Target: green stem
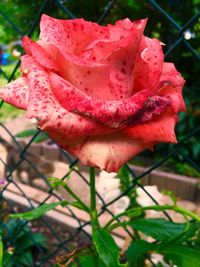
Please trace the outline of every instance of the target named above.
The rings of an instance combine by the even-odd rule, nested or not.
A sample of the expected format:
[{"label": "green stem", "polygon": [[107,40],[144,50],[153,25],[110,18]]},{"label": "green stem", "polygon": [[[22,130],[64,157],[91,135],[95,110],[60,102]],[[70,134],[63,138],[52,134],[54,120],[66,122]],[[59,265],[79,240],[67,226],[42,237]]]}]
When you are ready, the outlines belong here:
[{"label": "green stem", "polygon": [[[95,234],[95,230],[98,229],[99,225],[97,214],[96,205],[96,199],[95,182],[95,169],[92,167],[90,167],[90,214],[92,229],[92,236],[93,238]],[[98,255],[96,250],[95,248],[94,257],[94,266],[97,267],[99,266],[99,260]]]},{"label": "green stem", "polygon": [[178,213],[182,214],[184,216],[188,216],[199,222],[200,222],[200,217],[194,213],[179,206],[174,205],[176,206],[174,206],[174,211],[176,211]]},{"label": "green stem", "polygon": [[78,203],[83,207],[85,211],[89,213],[91,211],[89,209],[79,197],[69,188],[67,184],[64,184],[63,186],[68,193],[76,200],[77,200]]},{"label": "green stem", "polygon": [[197,221],[200,222],[200,217],[194,213],[179,206],[175,205],[153,205],[155,206],[140,207],[134,208],[130,210],[128,210],[114,216],[113,217],[104,227],[104,228],[108,228],[113,222],[114,221],[123,216],[131,216],[131,214],[135,214],[136,211],[141,212],[145,211],[146,210],[154,210],[160,212],[167,210],[172,210],[178,213],[183,215],[184,217],[187,216],[188,216]]},{"label": "green stem", "polygon": [[96,199],[95,182],[95,169],[92,167],[90,167],[90,213],[92,228],[92,232],[99,227],[98,217],[97,216],[96,203]]},{"label": "green stem", "polygon": [[95,185],[95,169],[92,167],[90,167],[90,202],[91,200],[90,205],[90,209],[91,213],[95,212],[96,210],[96,200]]}]

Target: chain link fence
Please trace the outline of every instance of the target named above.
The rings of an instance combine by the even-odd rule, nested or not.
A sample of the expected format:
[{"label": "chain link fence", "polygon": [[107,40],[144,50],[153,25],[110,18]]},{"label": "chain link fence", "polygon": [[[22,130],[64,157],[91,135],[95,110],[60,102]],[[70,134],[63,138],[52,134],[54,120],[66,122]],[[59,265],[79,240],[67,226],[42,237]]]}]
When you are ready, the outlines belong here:
[{"label": "chain link fence", "polygon": [[[17,223],[14,234],[5,219],[8,214],[33,209],[39,205],[64,199],[64,194],[51,186],[47,179],[52,172],[52,166],[62,162],[62,167],[66,165],[60,178],[63,182],[70,177],[74,178],[87,195],[89,186],[86,168],[80,166],[77,160],[61,149],[36,128],[32,133],[31,137],[22,138],[16,137],[16,133],[22,131],[19,118],[16,123],[1,121],[0,126],[0,143],[6,153],[0,155],[1,166],[4,170],[4,182],[1,186],[0,198],[2,215],[0,220],[1,228],[6,231],[10,247],[18,247],[19,255],[26,250],[20,242],[20,239],[24,234],[34,248],[34,262],[28,253],[24,260],[30,266],[52,266],[56,256],[72,251],[77,246],[84,246],[90,242],[90,224],[89,219],[81,214],[77,214],[76,210],[68,207],[57,209],[30,224],[26,221],[21,221]],[[130,178],[130,187],[125,187],[121,195],[107,203],[99,193],[99,216],[103,221],[105,216],[113,216],[112,206],[116,201],[139,187],[157,204],[155,197],[149,194],[143,185],[148,183],[147,177],[160,167],[165,166],[173,160],[173,164],[181,162],[188,166],[200,175],[200,167],[198,163],[199,152],[197,148],[194,158],[190,151],[192,145],[197,143],[200,127],[198,123],[193,125],[193,129],[188,128],[183,134],[179,129],[179,142],[174,145],[158,146],[154,154],[145,152],[137,161],[151,160],[144,169],[135,167],[130,163],[124,167]],[[188,71],[198,65],[200,60],[199,47],[185,34],[190,34],[194,26],[199,27],[200,12],[198,10],[198,0],[194,9],[194,13],[192,17],[181,20],[181,13],[176,21],[172,12],[163,8],[162,1],[145,0],[147,1],[135,1],[138,7],[145,9],[150,22],[154,24],[154,19],[162,21],[162,26],[168,29],[169,37],[162,41],[166,43],[165,54],[166,60],[181,57],[181,51],[188,55],[184,63],[188,62]],[[8,28],[11,28],[18,41],[23,35],[36,36],[38,32],[38,25],[41,15],[45,13],[62,18],[73,18],[77,16],[75,8],[70,9],[69,1],[51,0],[43,1],[37,1],[34,16],[30,18],[30,23],[27,33],[15,23],[15,10],[13,2],[12,16],[6,13],[4,9],[0,9],[0,18],[1,24],[6,24]],[[97,13],[91,14],[91,18],[95,18],[98,23],[102,24],[110,21],[110,16],[115,19],[121,19],[115,16],[117,10],[124,7],[121,1],[111,0],[113,1],[97,1],[100,7]],[[9,82],[15,78],[20,64],[16,61],[11,72],[2,67],[0,69],[0,77]],[[33,235],[30,230],[44,233],[48,240],[46,248],[37,240],[42,236]],[[178,10],[184,1],[168,1],[171,6]],[[127,233],[116,233],[116,238],[120,239],[131,234],[127,229]],[[193,75],[193,80],[188,86],[187,93],[194,83],[198,81],[199,77]],[[1,102],[1,113],[6,113],[5,104]],[[195,41],[200,36],[192,36]],[[19,262],[18,267],[23,266],[23,262]],[[137,18],[137,14],[132,14],[133,18]],[[171,220],[170,216],[166,213],[166,217]],[[35,127],[29,124],[29,129]],[[40,177],[35,180],[30,177]],[[124,1],[131,5],[131,1]],[[196,98],[200,97],[196,91]],[[82,12],[80,7],[79,14]],[[191,116],[188,121],[192,120]],[[181,73],[181,65],[179,69]]]}]

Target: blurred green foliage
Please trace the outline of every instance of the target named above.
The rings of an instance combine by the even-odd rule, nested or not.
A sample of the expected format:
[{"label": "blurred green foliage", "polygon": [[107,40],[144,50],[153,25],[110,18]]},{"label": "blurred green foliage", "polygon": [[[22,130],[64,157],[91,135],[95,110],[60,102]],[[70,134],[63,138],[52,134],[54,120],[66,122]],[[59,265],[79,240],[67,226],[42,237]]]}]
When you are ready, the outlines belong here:
[{"label": "blurred green foliage", "polygon": [[40,255],[40,248],[46,250],[47,246],[46,237],[42,233],[34,232],[29,226],[24,224],[25,221],[20,220],[10,219],[6,222],[6,228],[4,222],[0,220],[0,227],[1,225],[0,233],[2,240],[3,248],[2,267],[28,267],[33,266],[34,262],[38,260]]},{"label": "blurred green foliage", "polygon": [[[182,40],[166,57],[166,61],[174,62],[177,68],[182,74],[186,81],[184,92],[184,97],[188,108],[187,113],[181,113],[179,117],[180,122],[177,127],[178,139],[180,140],[199,126],[200,116],[200,81],[199,77],[200,69],[199,58],[192,54]],[[163,48],[165,53],[181,36],[179,30],[169,22],[166,16],[162,14],[149,3],[152,1],[144,0],[117,0],[105,19],[103,24],[113,23],[117,20],[127,17],[132,20],[143,18],[148,18],[148,22],[145,31],[146,36],[158,38],[166,45]],[[31,1],[27,0],[0,0],[0,11],[3,11],[6,16],[10,18],[17,28],[21,30],[21,35],[18,33],[0,13],[0,44],[11,44],[11,42],[20,40],[22,35],[28,33],[44,0]],[[181,26],[183,26],[194,16],[200,11],[200,0],[158,0],[155,2]],[[82,17],[88,20],[95,21],[99,18],[104,11],[109,0],[64,0],[59,2],[72,13],[76,17]],[[185,29],[185,33],[189,34],[188,42],[199,55],[200,51],[200,18],[197,18],[190,27]],[[193,160],[198,162],[200,155],[200,145],[198,141],[199,136],[195,135],[185,144],[185,148],[184,152]],[[46,14],[59,18],[70,18],[62,9],[57,7],[57,1],[48,1],[44,9]],[[32,36],[33,38],[37,38],[39,28],[37,27]],[[170,147],[165,145],[164,148],[159,147],[160,151],[165,151]]]}]

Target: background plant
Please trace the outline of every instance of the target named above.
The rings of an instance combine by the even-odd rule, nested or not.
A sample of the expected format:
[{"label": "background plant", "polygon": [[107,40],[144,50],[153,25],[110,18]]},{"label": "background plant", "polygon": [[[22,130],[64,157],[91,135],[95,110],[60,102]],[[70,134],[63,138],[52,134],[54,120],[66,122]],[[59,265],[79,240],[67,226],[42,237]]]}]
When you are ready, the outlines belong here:
[{"label": "background plant", "polygon": [[43,249],[47,248],[46,238],[42,233],[34,232],[23,220],[15,219],[9,219],[4,223],[0,222],[0,226],[1,230],[0,233],[3,251],[2,249],[2,264],[0,266],[7,267],[19,267],[17,266],[27,267],[31,266],[39,260],[40,250],[42,247]]},{"label": "background plant", "polygon": [[[200,241],[200,217],[193,213],[177,205],[175,196],[172,197],[173,205],[157,205],[141,207],[139,205],[131,207],[119,214],[113,216],[113,218],[104,225],[99,224],[95,206],[94,181],[94,171],[93,168],[90,172],[91,200],[91,206],[87,207],[75,193],[63,182],[55,178],[50,180],[54,188],[61,185],[76,201],[70,202],[64,200],[60,202],[45,204],[29,212],[18,214],[13,214],[11,218],[19,218],[29,220],[34,220],[45,214],[48,211],[59,205],[65,206],[68,205],[74,206],[90,214],[92,229],[92,240],[91,244],[84,247],[75,249],[72,253],[67,254],[57,259],[56,266],[71,266],[92,267],[96,266],[105,267],[123,267],[127,266],[134,267],[145,266],[145,262],[149,260],[152,264],[152,255],[157,254],[162,255],[162,262],[154,263],[154,266],[164,266],[161,264],[167,264],[167,266],[174,266],[174,265],[186,267],[198,267],[200,259],[199,247]],[[120,251],[111,234],[112,230],[122,227],[126,229],[128,225],[132,230],[132,240],[129,245],[124,254],[120,256]],[[144,212],[148,210],[153,210],[159,212],[163,212],[172,210],[182,215],[185,219],[185,223],[177,223],[161,218],[144,218]],[[151,236],[151,242],[149,239]]]}]

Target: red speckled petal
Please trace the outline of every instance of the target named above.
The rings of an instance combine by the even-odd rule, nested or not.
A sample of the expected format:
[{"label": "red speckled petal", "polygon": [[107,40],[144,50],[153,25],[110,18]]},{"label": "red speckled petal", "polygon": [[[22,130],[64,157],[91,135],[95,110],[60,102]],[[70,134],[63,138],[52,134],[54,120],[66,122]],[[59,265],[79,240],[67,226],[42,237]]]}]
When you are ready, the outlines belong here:
[{"label": "red speckled petal", "polygon": [[58,48],[53,45],[48,45],[40,43],[51,55],[56,63],[59,71],[58,72],[62,77],[71,83],[82,91],[93,97],[104,100],[105,99],[109,99],[111,100],[116,98],[115,93],[110,83],[109,66],[104,64],[101,64],[94,62],[83,61],[82,59],[78,58],[74,55],[67,53],[64,54],[59,51]]},{"label": "red speckled petal", "polygon": [[50,53],[52,57],[57,64],[59,70],[59,74],[65,79],[81,90],[94,97],[100,99],[114,99],[116,98],[113,92],[113,89],[110,85],[109,67],[107,65],[89,61],[78,55],[82,52],[82,49],[91,42],[99,38],[105,38],[108,31],[106,27],[102,27],[95,23],[87,22],[82,19],[68,20],[59,20],[43,15],[41,21],[40,27],[41,27],[40,39],[39,44]]},{"label": "red speckled petal", "polygon": [[32,118],[36,118],[39,120],[38,124],[42,130],[47,130],[51,135],[51,132],[56,132],[57,135],[63,135],[67,138],[81,137],[85,137],[89,135],[102,134],[102,135],[115,131],[112,129],[106,128],[95,122],[91,121],[86,118],[82,117],[77,114],[70,113],[66,109],[62,108],[52,93],[50,87],[49,81],[49,77],[48,73],[41,68],[32,58],[28,56],[24,56],[22,59],[22,67],[29,66],[27,75],[28,85],[30,89],[29,101],[27,111],[27,117]]},{"label": "red speckled petal", "polygon": [[110,85],[109,66],[104,65],[100,66],[95,65],[91,66],[87,64],[86,65],[82,65],[74,63],[73,60],[64,58],[60,53],[57,53],[56,63],[58,62],[60,76],[61,76],[66,80],[72,84],[77,88],[82,91],[94,98],[104,100],[111,100],[116,99],[115,92]]},{"label": "red speckled petal", "polygon": [[[120,20],[118,20],[113,26],[112,24],[108,24],[109,33],[110,37],[110,40],[118,40],[128,37],[126,36],[130,36],[131,33],[135,31],[135,26],[138,24],[142,24],[140,23],[144,20],[130,21],[127,17],[126,19]],[[147,21],[146,19],[145,21]]]},{"label": "red speckled petal", "polygon": [[136,66],[134,70],[134,92],[136,92],[141,90],[145,88],[149,88],[150,95],[152,95],[156,93],[156,85],[158,82],[160,78],[162,72],[164,56],[160,42],[156,39],[152,39],[145,37],[144,37],[141,43],[140,52],[136,60]]},{"label": "red speckled petal", "polygon": [[82,57],[87,59],[91,61],[105,63],[110,66],[110,75],[111,85],[113,88],[113,92],[115,92],[115,99],[121,99],[130,97],[132,93],[134,79],[133,78],[133,72],[135,59],[138,51],[144,28],[146,24],[146,20],[140,20],[132,23],[127,19],[125,20],[119,21],[114,25],[107,25],[110,33],[110,39],[100,40],[95,40],[83,51]]},{"label": "red speckled petal", "polygon": [[95,23],[90,22],[83,19],[64,20],[58,19],[53,18],[46,15],[43,15],[41,19],[40,26],[41,33],[40,34],[40,40],[45,43],[55,45],[59,49],[61,53],[65,54],[72,53],[78,56],[86,46],[94,40],[102,38],[108,38],[108,29]]},{"label": "red speckled petal", "polygon": [[[132,23],[129,19],[125,19],[123,20],[117,21],[115,25],[108,25],[107,28],[109,34],[109,38],[98,38],[96,39],[87,46],[83,51],[81,55],[81,57],[94,61],[98,62],[103,60],[110,55],[114,51],[127,46],[127,43],[132,41],[131,39],[136,35],[137,31],[138,30],[136,25],[137,21],[133,22]],[[141,20],[137,23],[142,24],[145,20]]]},{"label": "red speckled petal", "polygon": [[[94,122],[75,114],[69,112],[59,106],[55,106],[54,109],[55,108],[54,112],[48,114],[49,118],[47,119],[41,119],[38,123],[41,129],[48,132],[50,136],[55,139],[55,141],[59,140],[63,142],[65,138],[69,144],[73,144],[73,139],[75,143],[81,143],[82,141],[80,140],[83,140],[89,136],[91,136],[99,134],[104,135],[113,132],[113,130],[102,126],[97,123]],[[50,108],[50,105],[48,105],[48,108]]]},{"label": "red speckled petal", "polygon": [[182,94],[182,92],[185,81],[180,74],[175,68],[174,64],[172,63],[164,63],[163,66],[163,72],[160,79],[159,86],[160,87],[159,91],[159,95],[164,96],[168,96],[171,98],[172,102],[172,107],[174,112],[177,113],[180,111],[185,111],[186,109],[185,103]]},{"label": "red speckled petal", "polygon": [[[121,28],[124,32],[126,31],[130,31],[132,29],[133,23],[132,21],[131,21],[127,18],[124,19],[116,21],[115,26],[116,27]],[[142,21],[140,20],[135,20],[134,23],[139,23]],[[119,32],[118,30],[117,32]]]},{"label": "red speckled petal", "polygon": [[58,70],[56,64],[53,60],[50,54],[42,47],[37,43],[32,40],[26,36],[24,37],[23,38],[22,43],[23,47],[28,55],[32,56],[34,59],[35,60],[44,67],[48,69],[56,71]]},{"label": "red speckled petal", "polygon": [[117,128],[123,126],[134,116],[136,112],[142,108],[144,104],[147,100],[148,95],[148,91],[144,90],[138,93],[127,99],[120,101],[102,101],[93,99],[82,92],[63,79],[59,76],[51,72],[50,77],[51,88],[56,98],[61,104],[65,108],[69,111],[80,114],[84,116],[90,117],[96,121],[100,122],[109,127],[113,128]]},{"label": "red speckled petal", "polygon": [[184,86],[185,81],[181,75],[176,69],[173,63],[165,62],[163,63],[162,74],[160,78],[160,82],[158,83],[166,83],[170,84],[174,87]]},{"label": "red speckled petal", "polygon": [[[146,20],[140,20],[132,22],[128,19],[123,19],[125,20],[117,21],[115,25],[108,25],[109,35],[109,39],[96,39],[92,42],[84,49],[82,54],[80,55],[88,59],[98,61],[96,62],[101,61],[103,60],[116,50],[118,50],[121,48],[126,48],[128,44],[135,41],[135,38],[142,33],[146,24]],[[126,24],[129,24],[129,27],[125,28]]]},{"label": "red speckled petal", "polygon": [[[133,83],[133,75],[134,59],[136,55],[146,22],[146,20],[137,21],[132,23],[132,29],[128,31],[128,34],[121,36],[121,40],[109,41],[108,37],[106,34],[90,38],[88,42],[89,47],[85,47],[91,52],[90,56],[85,57],[81,53],[79,58],[76,53],[72,53],[66,42],[66,38],[65,28],[73,22],[78,24],[79,20],[67,21],[58,21],[59,28],[57,32],[55,30],[57,26],[54,25],[56,20],[52,19],[51,18],[47,28],[46,24],[49,18],[45,16],[44,22],[41,23],[41,33],[40,44],[54,57],[54,61],[58,63],[59,72],[61,76],[78,88],[95,98],[103,100],[116,100],[128,97],[132,95]],[[95,26],[91,33],[95,30],[95,33],[100,29],[104,32],[107,28],[99,26],[95,29]],[[87,31],[90,32],[91,22],[88,25]],[[84,34],[83,40],[87,38],[87,34]],[[66,27],[62,28],[65,23]],[[71,36],[71,33],[67,35]],[[102,61],[102,55],[104,58]]]},{"label": "red speckled petal", "polygon": [[0,99],[2,99],[6,102],[17,107],[18,108],[22,109],[26,109],[28,104],[29,90],[27,85],[26,78],[22,77],[19,78],[15,80],[16,81],[11,82],[3,87],[4,88],[0,88]]},{"label": "red speckled petal", "polygon": [[149,144],[144,144],[137,140],[133,140],[127,136],[120,132],[114,133],[109,135],[103,136],[99,136],[89,137],[82,145],[74,146],[74,147],[67,144],[63,147],[69,151],[78,158],[84,165],[88,165],[98,167],[107,171],[108,172],[117,172],[122,165],[130,159],[135,156],[142,151],[148,148],[151,149],[153,145]]},{"label": "red speckled petal", "polygon": [[125,128],[123,131],[125,133],[130,137],[134,139],[137,139],[144,143],[152,143],[167,142],[176,143],[176,138],[174,130],[175,125],[177,121],[177,115],[176,115],[170,110],[169,110],[159,116],[158,118],[146,123],[140,124],[130,127]]},{"label": "red speckled petal", "polygon": [[147,123],[145,122],[151,121],[155,118],[156,118],[160,115],[167,110],[167,108],[171,106],[172,102],[170,97],[168,96],[155,96],[148,98],[148,99],[143,108],[136,113],[134,117],[130,120],[129,125],[134,126],[132,125]]},{"label": "red speckled petal", "polygon": [[[34,118],[34,117],[39,119],[40,120],[48,119],[48,114],[52,112],[53,112],[53,108],[56,104],[57,102],[55,98],[51,93],[50,95],[50,88],[48,78],[48,74],[43,67],[38,64],[31,56],[26,55],[22,57],[21,58],[21,71],[24,72],[26,71],[27,75],[27,82],[29,89],[29,98],[27,110],[27,117]],[[53,107],[49,110],[48,104],[51,103]]]},{"label": "red speckled petal", "polygon": [[175,88],[169,85],[170,86],[167,86],[163,87],[159,93],[160,96],[169,96],[171,100],[172,104],[171,105],[174,112],[175,113],[177,113],[181,111],[185,111],[186,109],[185,103],[182,96],[182,91],[183,87],[182,86],[176,87]]},{"label": "red speckled petal", "polygon": [[136,60],[136,56],[137,56],[144,29],[146,24],[146,20],[141,20],[139,21],[133,22],[131,30],[129,32],[129,36],[125,38],[122,34],[119,44],[118,48],[114,51],[104,60],[101,62],[104,63],[109,64],[110,68],[110,75],[111,83],[114,87],[117,97],[117,99],[122,99],[127,98],[133,95],[134,77],[134,71]]}]

